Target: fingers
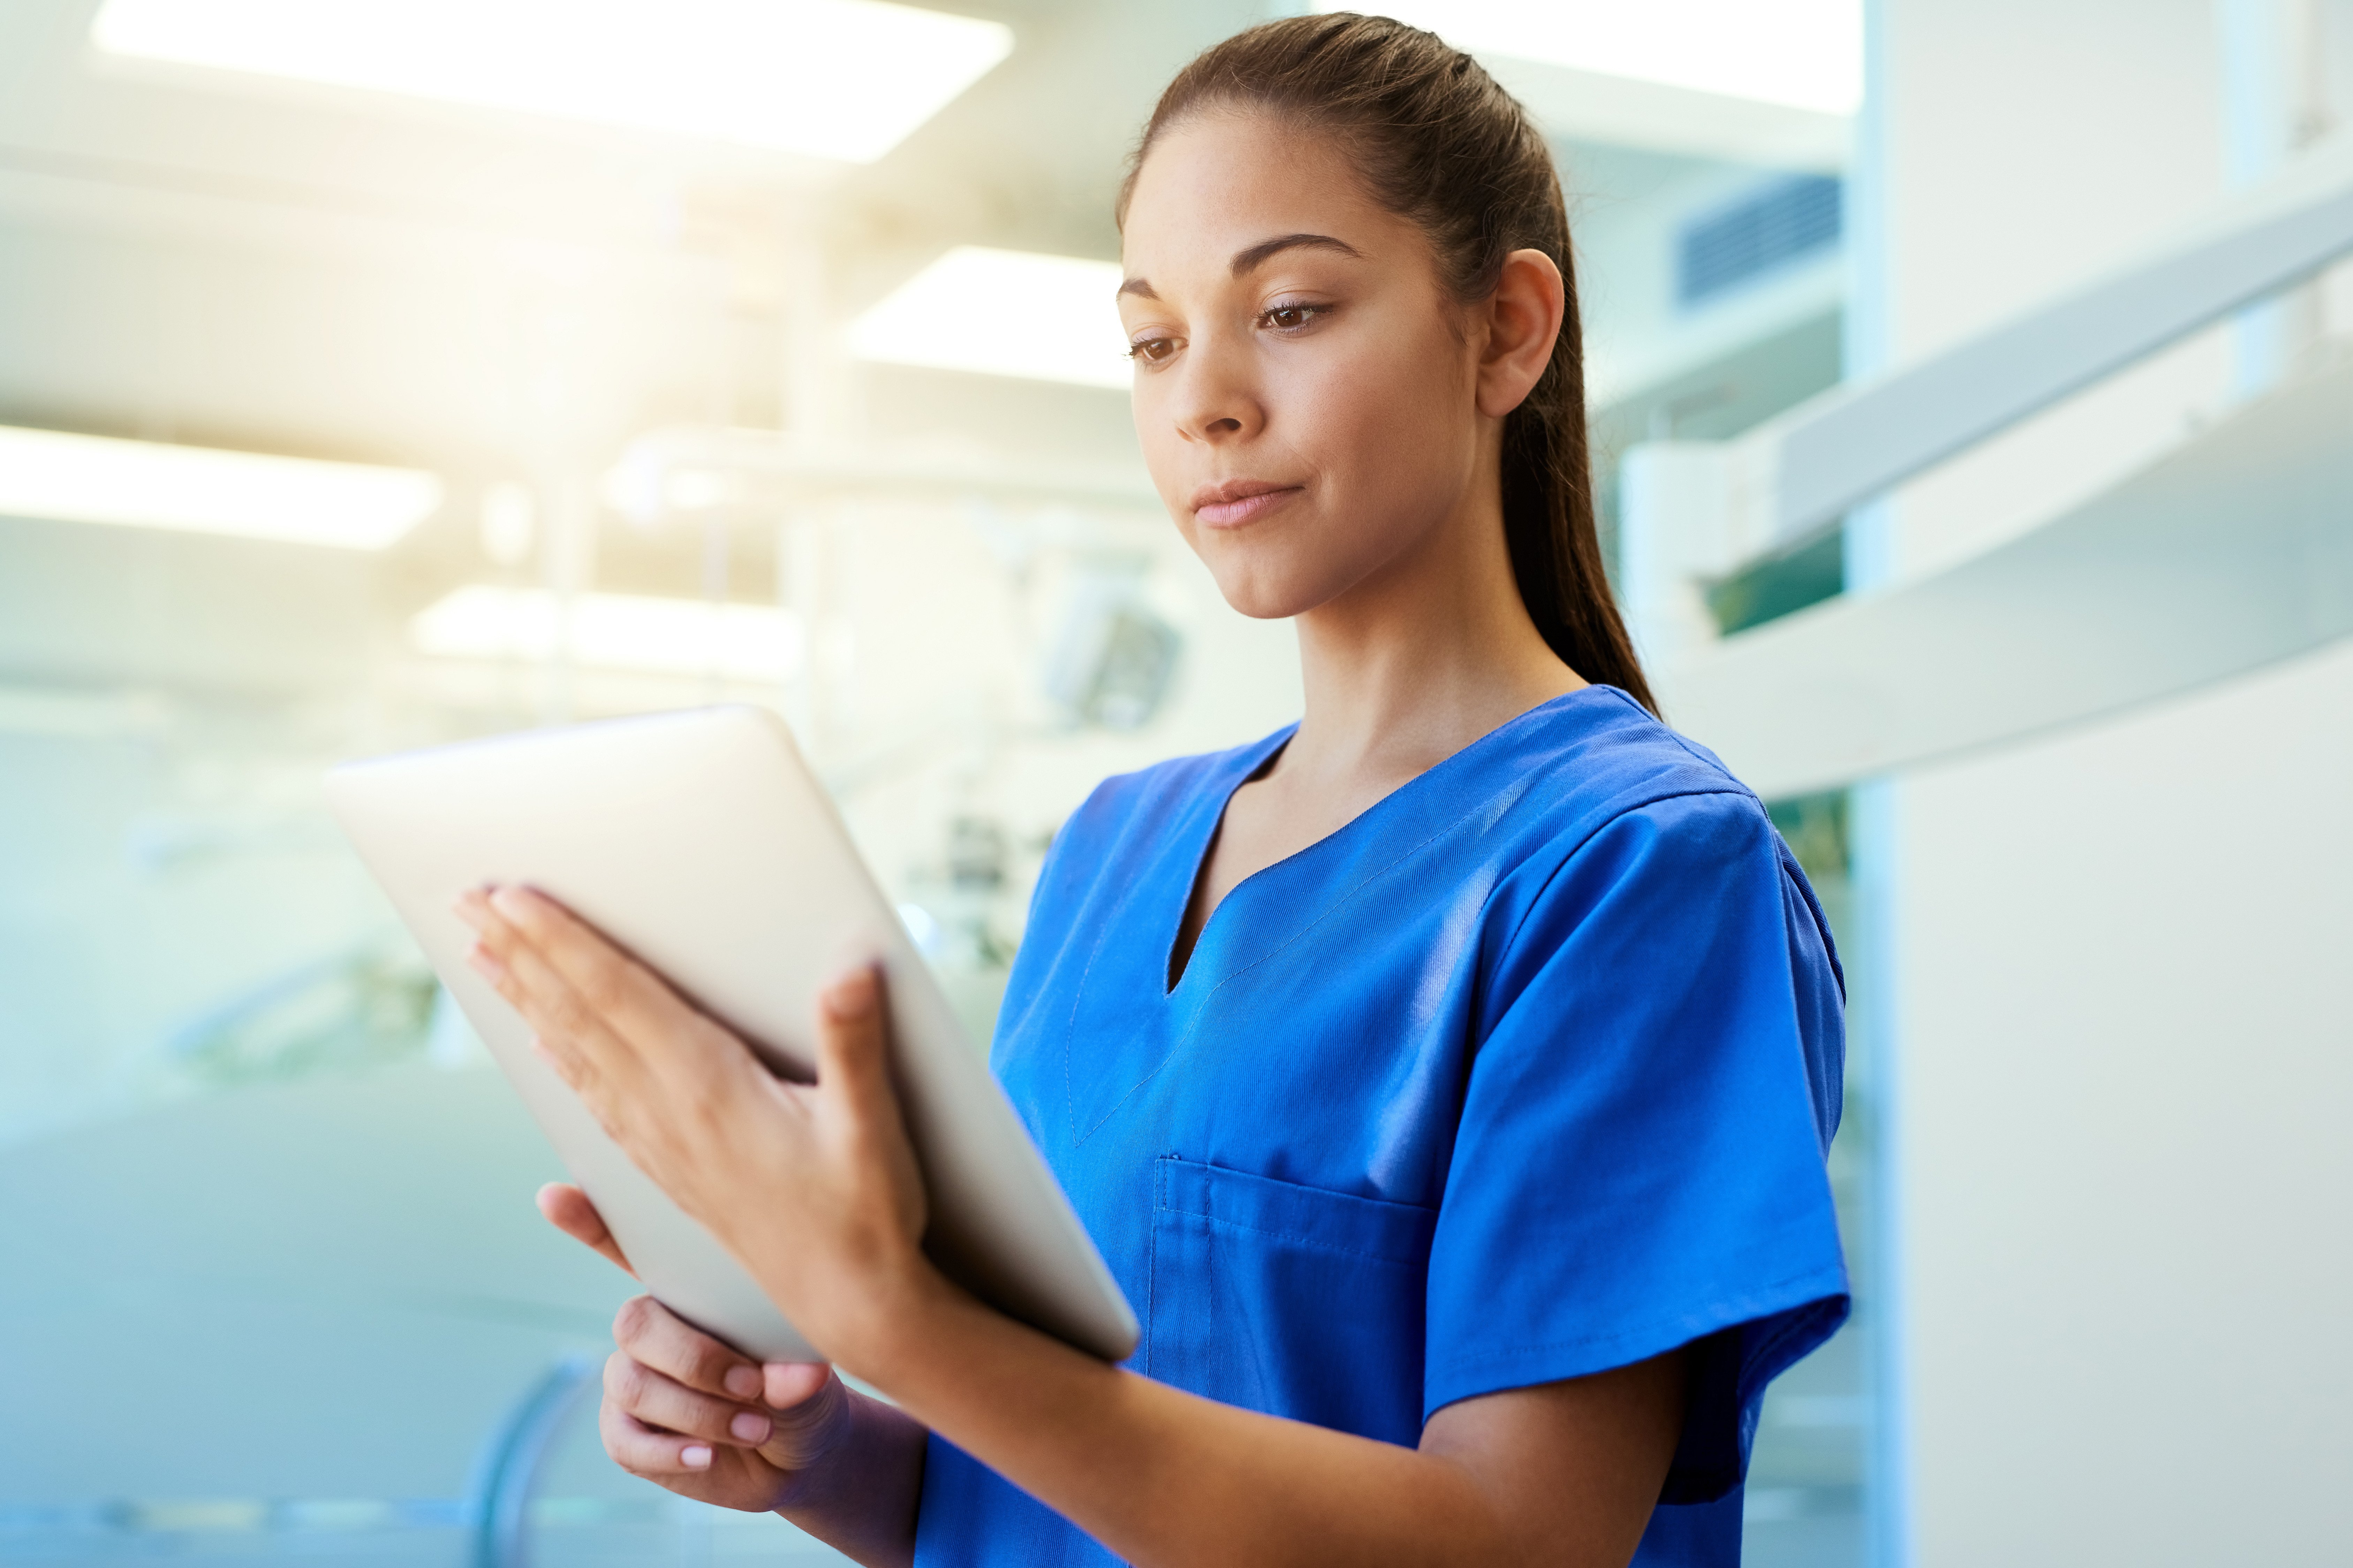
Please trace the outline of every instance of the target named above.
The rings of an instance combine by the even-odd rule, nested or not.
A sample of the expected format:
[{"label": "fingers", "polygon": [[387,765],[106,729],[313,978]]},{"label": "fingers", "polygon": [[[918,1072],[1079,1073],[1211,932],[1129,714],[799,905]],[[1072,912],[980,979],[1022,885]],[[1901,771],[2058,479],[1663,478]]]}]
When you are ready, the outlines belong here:
[{"label": "fingers", "polygon": [[709,1394],[747,1403],[760,1399],[765,1381],[761,1368],[716,1340],[684,1322],[648,1295],[626,1301],[617,1315],[614,1326],[615,1341],[630,1358],[689,1388]]},{"label": "fingers", "polygon": [[561,975],[521,929],[506,920],[491,898],[477,889],[461,899],[455,911],[477,931],[479,940],[467,960],[532,1026],[541,1053],[575,1091],[588,1098],[609,1069],[628,1069],[636,1066],[633,1055],[607,1027],[605,1018]]},{"label": "fingers", "polygon": [[568,1184],[549,1182],[536,1193],[536,1204],[545,1218],[564,1233],[593,1249],[635,1278],[636,1272],[589,1198],[578,1186]]},{"label": "fingers", "polygon": [[618,1139],[623,1133],[613,1122],[630,1107],[647,1105],[651,1083],[667,1079],[705,1115],[733,1103],[743,1079],[759,1077],[741,1042],[676,994],[660,978],[545,895],[511,884],[468,892],[454,910],[479,936],[469,960],[535,1030],[534,1047]]},{"label": "fingers", "polygon": [[713,1464],[713,1445],[691,1436],[656,1430],[628,1414],[608,1398],[599,1408],[599,1433],[607,1453],[624,1470],[651,1479],[708,1471]]},{"label": "fingers", "polygon": [[682,1436],[737,1447],[754,1447],[769,1440],[776,1425],[770,1415],[691,1389],[637,1361],[625,1352],[616,1352],[607,1362],[604,1381],[607,1402],[644,1426]]},{"label": "fingers", "polygon": [[[700,1019],[661,980],[554,900],[525,886],[505,885],[494,888],[469,909],[483,911],[512,930],[546,965],[548,975],[586,1011],[627,1037],[674,1029]],[[494,956],[507,961],[507,953],[494,950]]]}]

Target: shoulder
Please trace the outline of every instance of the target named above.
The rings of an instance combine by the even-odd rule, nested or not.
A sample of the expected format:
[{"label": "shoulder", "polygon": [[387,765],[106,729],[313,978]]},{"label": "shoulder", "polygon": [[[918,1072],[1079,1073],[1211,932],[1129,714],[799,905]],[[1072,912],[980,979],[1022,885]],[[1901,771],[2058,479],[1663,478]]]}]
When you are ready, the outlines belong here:
[{"label": "shoulder", "polygon": [[1495,821],[1517,845],[1516,866],[1497,885],[1490,910],[1501,952],[1535,957],[1593,921],[1650,932],[1649,942],[1745,910],[1761,929],[1780,929],[1802,910],[1808,939],[1829,952],[1828,934],[1803,877],[1762,803],[1712,752],[1679,734],[1614,688],[1590,688],[1527,715],[1511,742],[1509,803],[1499,802]]},{"label": "shoulder", "polygon": [[1665,839],[1672,847],[1702,856],[1765,854],[1778,859],[1778,838],[1760,801],[1713,752],[1668,727],[1616,688],[1593,686],[1525,716],[1513,740],[1514,776],[1511,809],[1525,816],[1538,849],[1534,858],[1556,863],[1603,839]]},{"label": "shoulder", "polygon": [[1762,803],[1713,752],[1672,731],[1613,688],[1544,717],[1525,742],[1525,782],[1527,855],[1495,900],[1508,963],[1542,963],[1560,943],[1613,931],[1626,944],[1625,963],[1640,966],[1663,948],[1697,951],[1738,931],[1782,964],[1823,974],[1835,991],[1844,987],[1834,942],[1811,889]]}]

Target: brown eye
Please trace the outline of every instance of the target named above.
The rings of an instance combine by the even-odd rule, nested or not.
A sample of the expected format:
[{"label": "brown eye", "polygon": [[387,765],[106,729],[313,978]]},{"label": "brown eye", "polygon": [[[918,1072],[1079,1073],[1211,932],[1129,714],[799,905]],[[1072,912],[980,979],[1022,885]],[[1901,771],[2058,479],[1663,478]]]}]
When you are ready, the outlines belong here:
[{"label": "brown eye", "polygon": [[1164,337],[1142,340],[1132,344],[1127,353],[1131,359],[1148,363],[1161,363],[1174,353],[1175,348],[1173,340]]},{"label": "brown eye", "polygon": [[1261,325],[1281,331],[1296,331],[1309,324],[1317,317],[1324,313],[1327,307],[1310,304],[1292,304],[1269,308],[1259,319]]}]

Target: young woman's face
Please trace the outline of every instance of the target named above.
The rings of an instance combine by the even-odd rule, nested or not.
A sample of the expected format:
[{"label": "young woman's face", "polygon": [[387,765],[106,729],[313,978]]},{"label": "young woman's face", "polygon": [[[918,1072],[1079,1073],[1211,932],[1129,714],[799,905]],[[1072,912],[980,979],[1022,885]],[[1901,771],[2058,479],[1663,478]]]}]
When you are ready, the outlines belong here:
[{"label": "young woman's face", "polygon": [[1476,405],[1478,353],[1419,229],[1373,203],[1334,143],[1261,113],[1211,113],[1187,121],[1155,143],[1136,179],[1124,226],[1121,310],[1135,363],[1134,408],[1147,466],[1169,511],[1232,605],[1255,617],[1289,616],[1317,608],[1408,555],[1471,496],[1480,460],[1481,423]]}]

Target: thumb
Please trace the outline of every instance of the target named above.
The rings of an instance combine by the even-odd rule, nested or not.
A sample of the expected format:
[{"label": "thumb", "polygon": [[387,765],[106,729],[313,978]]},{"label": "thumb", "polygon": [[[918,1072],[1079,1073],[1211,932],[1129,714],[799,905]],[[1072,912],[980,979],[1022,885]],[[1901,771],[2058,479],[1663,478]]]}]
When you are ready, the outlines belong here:
[{"label": "thumb", "polygon": [[854,1417],[854,1401],[849,1390],[825,1363],[770,1364],[763,1368],[766,1383],[765,1397],[771,1410],[772,1433],[758,1451],[770,1463],[789,1473],[809,1470],[836,1450],[849,1435]]},{"label": "thumb", "polygon": [[795,1408],[824,1393],[828,1384],[836,1381],[829,1363],[769,1363],[761,1367],[764,1382],[762,1401],[773,1410],[781,1411]]},{"label": "thumb", "polygon": [[816,1053],[819,1089],[841,1093],[847,1107],[862,1117],[892,1105],[895,1097],[889,1079],[882,985],[876,967],[863,964],[834,980],[820,995],[818,1009]]},{"label": "thumb", "polygon": [[593,1204],[582,1189],[569,1183],[548,1183],[536,1192],[536,1204],[544,1217],[567,1235],[593,1249],[634,1277],[635,1271]]}]

